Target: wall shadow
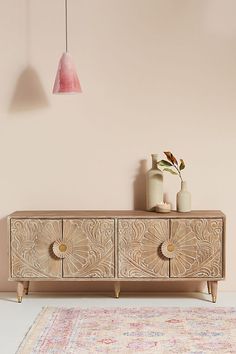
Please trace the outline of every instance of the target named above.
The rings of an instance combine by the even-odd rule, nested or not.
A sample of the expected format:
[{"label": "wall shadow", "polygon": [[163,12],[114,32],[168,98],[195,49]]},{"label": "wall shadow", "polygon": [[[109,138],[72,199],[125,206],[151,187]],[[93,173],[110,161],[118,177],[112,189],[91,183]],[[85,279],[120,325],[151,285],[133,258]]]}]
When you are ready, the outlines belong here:
[{"label": "wall shadow", "polygon": [[145,210],[146,208],[146,180],[147,164],[147,160],[144,160],[144,159],[139,161],[139,165],[137,171],[133,184],[133,209],[136,210]]},{"label": "wall shadow", "polygon": [[16,113],[31,111],[48,107],[49,106],[49,102],[40,79],[40,77],[37,71],[30,63],[32,62],[31,55],[31,43],[33,42],[32,35],[31,25],[32,19],[32,14],[31,7],[32,5],[30,0],[25,0],[24,3],[25,20],[24,21],[24,32],[25,30],[24,38],[25,42],[23,48],[25,48],[25,57],[26,63],[25,67],[20,74],[16,82],[14,91],[8,108],[8,112],[13,114]]},{"label": "wall shadow", "polygon": [[45,108],[49,106],[49,102],[43,87],[36,69],[29,65],[22,71],[17,81],[12,99],[10,103],[9,110],[10,113],[16,113],[28,111],[32,111],[38,109]]}]

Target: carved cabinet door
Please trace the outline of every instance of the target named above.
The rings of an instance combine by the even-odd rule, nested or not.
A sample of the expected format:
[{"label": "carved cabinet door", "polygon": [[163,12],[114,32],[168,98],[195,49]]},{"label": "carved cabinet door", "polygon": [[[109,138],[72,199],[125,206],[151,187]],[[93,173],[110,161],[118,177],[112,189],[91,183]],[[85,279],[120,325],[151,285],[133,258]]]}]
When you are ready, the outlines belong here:
[{"label": "carved cabinet door", "polygon": [[114,277],[114,251],[115,253],[114,244],[114,219],[63,219],[63,240],[68,248],[68,252],[63,261],[63,277],[70,278],[86,277],[91,278],[110,278]]},{"label": "carved cabinet door", "polygon": [[11,277],[16,278],[46,278],[51,277],[60,278],[62,275],[62,264],[61,260],[54,256],[52,250],[52,246],[55,240],[62,237],[62,220],[34,219],[11,219],[11,223],[10,225],[11,231],[10,244],[11,260],[10,264],[11,268]]},{"label": "carved cabinet door", "polygon": [[161,244],[169,239],[169,221],[160,219],[120,219],[118,222],[118,276],[122,278],[140,278],[169,277],[169,259],[163,256],[161,252]]},{"label": "carved cabinet door", "polygon": [[171,232],[170,241],[174,252],[173,256],[170,260],[170,277],[176,277],[209,278],[207,277],[220,278],[223,276],[222,256],[223,234],[223,226],[222,219],[180,219],[176,220],[171,220]]}]

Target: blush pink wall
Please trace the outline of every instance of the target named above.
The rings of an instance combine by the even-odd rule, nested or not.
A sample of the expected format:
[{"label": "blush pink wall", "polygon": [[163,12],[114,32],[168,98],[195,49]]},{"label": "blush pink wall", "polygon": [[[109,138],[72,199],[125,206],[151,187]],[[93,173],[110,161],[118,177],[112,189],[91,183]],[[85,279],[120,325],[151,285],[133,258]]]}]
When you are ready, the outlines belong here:
[{"label": "blush pink wall", "polygon": [[[83,94],[74,96],[53,96],[51,92],[59,59],[64,48],[64,5],[62,0],[14,0],[2,2],[0,17],[0,42],[2,46],[0,61],[1,88],[0,93],[0,150],[1,162],[0,185],[1,214],[0,229],[0,291],[11,290],[16,286],[7,282],[8,267],[6,215],[16,210],[35,209],[123,209],[144,208],[144,173],[150,165],[150,154],[170,150],[187,161],[184,176],[192,193],[193,209],[221,209],[227,214],[227,280],[219,286],[221,290],[236,291],[235,269],[236,227],[235,207],[236,195],[236,169],[235,165],[236,135],[236,2],[232,0],[69,0],[69,47],[79,73]],[[90,289],[96,285],[39,284],[33,286],[34,290],[57,290]],[[179,188],[179,181],[173,176],[165,176],[165,188],[172,203]],[[154,290],[170,290],[173,285],[158,286]],[[189,285],[177,284],[174,289],[189,289]],[[145,290],[146,286],[141,284],[139,288]],[[110,287],[105,283],[103,290]]]}]

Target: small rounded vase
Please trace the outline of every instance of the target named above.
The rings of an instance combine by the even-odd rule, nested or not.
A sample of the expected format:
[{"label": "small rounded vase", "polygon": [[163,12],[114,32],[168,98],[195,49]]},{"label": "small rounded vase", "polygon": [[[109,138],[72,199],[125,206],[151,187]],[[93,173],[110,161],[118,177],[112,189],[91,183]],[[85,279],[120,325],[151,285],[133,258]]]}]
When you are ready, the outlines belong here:
[{"label": "small rounded vase", "polygon": [[182,181],[181,184],[181,189],[177,194],[176,200],[177,210],[179,212],[187,212],[191,211],[191,194],[187,189],[187,183],[186,181]]}]

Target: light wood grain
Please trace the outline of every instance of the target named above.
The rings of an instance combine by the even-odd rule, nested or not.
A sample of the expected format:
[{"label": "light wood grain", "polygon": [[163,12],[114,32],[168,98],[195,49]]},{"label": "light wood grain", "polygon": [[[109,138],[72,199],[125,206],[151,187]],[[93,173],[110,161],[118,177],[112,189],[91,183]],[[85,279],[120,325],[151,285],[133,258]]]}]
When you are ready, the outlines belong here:
[{"label": "light wood grain", "polygon": [[22,301],[23,296],[24,292],[24,282],[21,281],[17,283],[17,299],[18,303],[21,303]]},{"label": "light wood grain", "polygon": [[170,277],[196,277],[207,278],[209,277],[222,278],[222,219],[183,219],[181,220],[171,220],[171,240],[177,249],[175,258],[171,259],[170,264]]},{"label": "light wood grain", "polygon": [[72,251],[63,261],[63,278],[69,277],[110,278],[114,278],[114,236],[115,232],[114,227],[114,220],[106,219],[76,219],[72,220],[63,220],[63,239],[66,243],[71,241],[72,247]]},{"label": "light wood grain", "polygon": [[168,239],[169,235],[168,220],[158,220],[154,219],[148,220],[143,219],[135,220],[122,219],[118,221],[118,234],[119,244],[118,248],[119,252],[119,277],[135,278],[156,277],[169,277],[169,261],[161,254],[160,249],[162,243]]},{"label": "light wood grain", "polygon": [[58,278],[62,277],[62,261],[52,256],[51,247],[53,243],[57,238],[62,237],[62,220],[22,219],[11,219],[11,241],[10,245],[11,249],[11,276],[14,278],[49,278],[54,277]]},{"label": "light wood grain", "polygon": [[24,291],[25,295],[28,295],[29,290],[29,286],[30,282],[28,281],[24,281]]},{"label": "light wood grain", "polygon": [[212,302],[215,303],[217,299],[217,292],[218,282],[216,281],[211,281],[211,286],[212,298]]},{"label": "light wood grain", "polygon": [[139,210],[94,210],[70,210],[60,211],[62,210],[48,211],[40,210],[38,211],[17,211],[9,215],[9,218],[47,218],[51,219],[55,218],[59,219],[72,218],[132,218],[158,218],[162,219],[183,218],[187,219],[190,218],[222,218],[225,216],[221,211],[217,210],[198,210],[184,213],[180,213],[175,211],[171,211],[170,213],[161,213],[151,212]]},{"label": "light wood grain", "polygon": [[[152,277],[146,277],[138,278],[140,277],[132,278],[88,278],[72,277],[70,278],[33,278],[35,279],[29,278],[9,278],[9,281],[15,282],[18,281],[28,281],[26,280],[37,282],[43,281],[58,282],[70,281],[73,282],[79,281],[80,282],[112,282],[116,281],[123,282],[156,282],[187,282],[185,281],[192,282],[199,282],[206,281],[206,279],[198,278],[180,278]],[[210,278],[206,278],[210,281],[215,281],[224,280],[224,278],[214,278],[208,277]]]},{"label": "light wood grain", "polygon": [[208,294],[211,294],[211,282],[209,281],[207,281],[207,284]]},{"label": "light wood grain", "polygon": [[[165,214],[142,211],[22,211],[11,214],[8,219],[10,250],[10,276],[9,280],[18,281],[17,293],[19,302],[21,302],[24,290],[28,291],[29,281],[110,281],[114,282],[115,296],[119,297],[120,283],[141,281],[145,282],[168,281],[208,281],[208,288],[212,293],[212,301],[216,302],[217,290],[217,281],[225,278],[225,215],[219,211],[194,211],[187,213],[170,212]],[[57,239],[67,247],[63,252],[63,259],[59,259],[52,251],[52,246]]]}]

